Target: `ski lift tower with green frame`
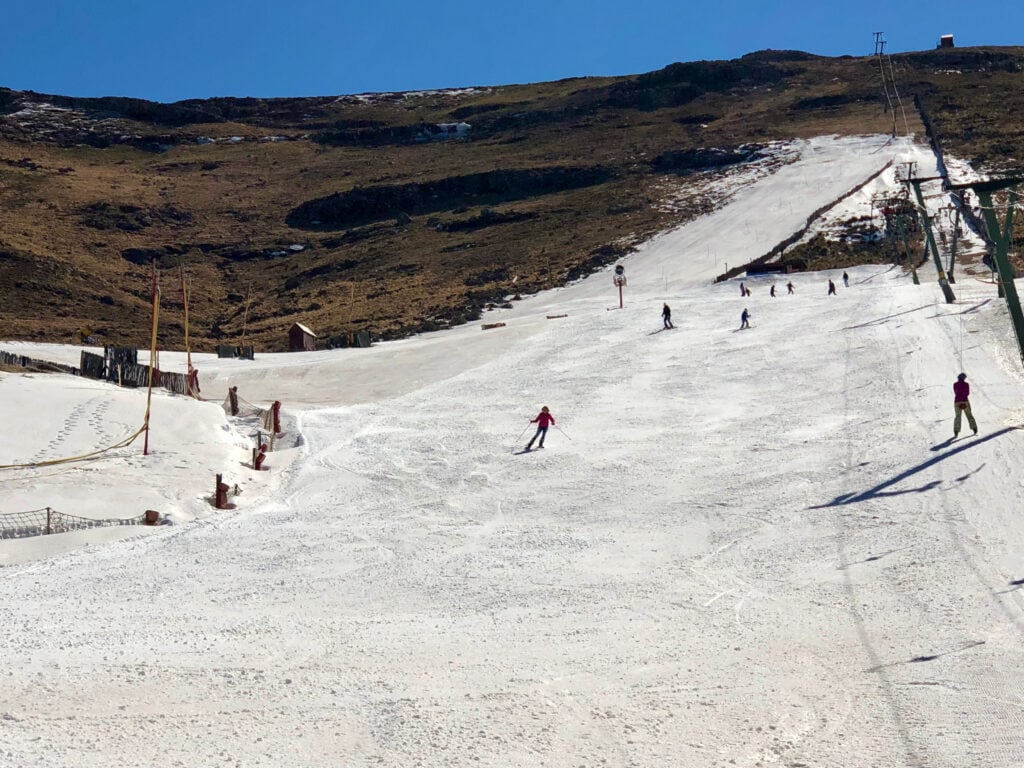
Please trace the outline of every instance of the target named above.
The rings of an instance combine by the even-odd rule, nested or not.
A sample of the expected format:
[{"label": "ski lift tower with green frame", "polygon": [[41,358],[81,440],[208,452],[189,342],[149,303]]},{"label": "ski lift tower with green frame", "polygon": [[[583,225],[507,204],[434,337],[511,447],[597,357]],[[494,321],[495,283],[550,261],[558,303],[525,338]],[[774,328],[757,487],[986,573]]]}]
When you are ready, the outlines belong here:
[{"label": "ski lift tower with green frame", "polygon": [[[997,270],[999,295],[1005,298],[1017,340],[1022,362],[1024,362],[1024,317],[1014,281],[1015,274],[1009,259],[1009,249],[1012,238],[1012,229],[1014,209],[1017,201],[1016,187],[1024,185],[1024,175],[1018,175],[1013,177],[962,184],[949,185],[951,189],[958,190],[970,189],[978,196],[989,237],[993,241],[995,246],[993,255]],[[1000,225],[993,203],[993,194],[1005,190],[1009,190],[1006,218],[1004,224]]]}]

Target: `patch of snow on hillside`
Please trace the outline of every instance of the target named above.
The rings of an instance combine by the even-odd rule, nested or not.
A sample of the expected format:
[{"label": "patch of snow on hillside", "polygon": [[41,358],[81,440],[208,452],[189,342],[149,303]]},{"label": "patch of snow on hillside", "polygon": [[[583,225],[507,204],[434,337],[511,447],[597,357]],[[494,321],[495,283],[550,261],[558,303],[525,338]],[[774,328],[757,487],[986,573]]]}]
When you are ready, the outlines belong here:
[{"label": "patch of snow on hillside", "polygon": [[654,187],[661,195],[656,206],[659,211],[672,212],[692,210],[695,205],[708,210],[721,207],[740,189],[753,184],[782,167],[797,160],[804,142],[780,142],[770,143],[752,153],[750,160],[730,166],[697,171],[678,179],[671,173],[665,174],[665,179]]},{"label": "patch of snow on hillside", "polygon": [[[833,241],[857,241],[882,239],[887,222],[880,207],[885,199],[905,198],[917,204],[912,189],[905,181],[908,163],[913,163],[915,177],[936,177],[940,175],[936,157],[926,145],[911,145],[894,158],[894,164],[875,179],[844,198],[814,221],[798,243],[805,243],[821,233]],[[948,259],[953,241],[953,229],[956,218],[950,193],[944,190],[939,180],[922,183],[922,192],[932,220],[933,231],[943,257]],[[986,251],[984,239],[961,219],[956,239],[958,257],[978,257]],[[945,162],[950,181],[955,184],[967,183],[982,178],[963,160],[947,157]]]},{"label": "patch of snow on hillside", "polygon": [[68,114],[74,111],[71,108],[61,107],[45,102],[34,103],[8,115],[8,117],[14,118],[21,117],[29,117],[36,118],[40,116],[47,116]]},{"label": "patch of snow on hillside", "polygon": [[463,88],[393,92],[370,92],[355,94],[347,94],[337,97],[333,103],[373,103],[379,101],[391,101],[439,96],[454,96],[458,97],[485,94],[491,92],[493,88],[467,87]]}]

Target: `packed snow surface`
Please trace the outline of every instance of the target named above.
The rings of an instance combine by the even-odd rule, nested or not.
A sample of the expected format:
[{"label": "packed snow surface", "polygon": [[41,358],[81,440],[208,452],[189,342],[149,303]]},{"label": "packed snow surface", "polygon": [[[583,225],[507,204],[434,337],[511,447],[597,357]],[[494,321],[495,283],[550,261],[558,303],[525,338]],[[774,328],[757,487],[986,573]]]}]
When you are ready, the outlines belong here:
[{"label": "packed snow surface", "polygon": [[[1024,377],[1004,305],[989,282],[958,268],[955,304],[946,304],[929,267],[918,286],[898,267],[850,268],[848,288],[835,272],[711,282],[725,262],[743,264],[806,224],[806,217],[895,160],[929,158],[921,147],[870,137],[802,142],[799,159],[733,190],[722,210],[652,240],[623,262],[628,279],[621,311],[609,271],[489,315],[507,326],[482,332],[478,324],[376,347],[223,361],[197,355],[204,393],[218,401],[232,383],[253,402],[281,399],[288,412],[291,462],[270,460],[277,488],[240,466],[238,428],[210,404],[163,397],[197,410],[166,417],[153,458],[132,449],[43,479],[32,497],[20,469],[0,475],[1,511],[17,511],[3,488],[20,484],[16,505],[93,503],[88,471],[110,473],[179,515],[178,524],[97,546],[69,534],[0,543],[0,728],[0,766],[768,766],[1020,767],[1024,762],[1024,592],[1024,486],[1017,472]],[[0,463],[45,455],[88,442],[63,413],[94,413],[122,391],[70,378],[1,376],[4,428]],[[229,480],[257,483],[232,512],[199,514],[165,474],[171,465],[203,477],[218,464]],[[966,370],[981,433],[952,440],[952,381]],[[542,404],[558,419],[541,450],[520,454]],[[5,343],[2,348],[75,363],[78,349]],[[99,415],[96,440],[115,436],[114,419]],[[63,555],[38,549],[52,538],[71,541]],[[661,303],[670,303],[675,330],[661,330]],[[742,308],[751,310],[752,329],[738,331]]]}]

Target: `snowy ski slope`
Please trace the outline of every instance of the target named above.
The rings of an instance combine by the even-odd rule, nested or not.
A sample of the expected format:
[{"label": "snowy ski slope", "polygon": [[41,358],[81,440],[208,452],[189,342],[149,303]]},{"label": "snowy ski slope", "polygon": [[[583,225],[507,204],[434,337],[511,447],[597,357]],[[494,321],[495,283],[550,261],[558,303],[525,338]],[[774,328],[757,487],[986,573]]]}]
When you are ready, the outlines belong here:
[{"label": "snowy ski slope", "polygon": [[[135,457],[135,478],[180,515],[180,525],[88,548],[68,534],[64,555],[33,541],[0,542],[0,710],[0,766],[667,766],[1018,767],[1024,764],[1020,670],[1024,661],[1024,486],[1017,471],[1024,377],[1005,309],[992,286],[963,271],[957,275],[957,304],[947,306],[928,267],[918,287],[896,267],[851,268],[848,289],[834,272],[781,278],[745,279],[754,295],[741,299],[737,280],[712,285],[723,261],[742,264],[798,229],[812,211],[856,186],[893,159],[935,163],[922,147],[866,136],[798,143],[799,160],[733,189],[723,210],[653,240],[624,261],[629,281],[621,312],[608,271],[486,316],[507,326],[484,332],[476,325],[365,349],[223,361],[199,356],[204,392],[216,400],[233,383],[249,400],[283,399],[302,444],[278,455],[274,479],[239,498],[239,512],[202,516]],[[21,503],[76,501],[81,477],[72,470],[37,482],[0,474],[0,505],[19,482]],[[952,380],[966,370],[981,434],[952,442]],[[542,404],[558,419],[542,451],[513,456]],[[227,432],[194,471],[240,460]],[[152,465],[189,467],[190,450],[164,442]],[[5,350],[75,360],[77,349],[4,343]],[[74,411],[78,395],[49,393],[49,407]],[[663,301],[671,304],[676,330],[659,331]],[[182,413],[163,434],[189,434],[190,416]],[[5,423],[33,424],[24,408],[4,413]],[[737,331],[742,308],[750,308],[753,328]],[[837,297],[825,296],[829,276],[839,285]],[[0,464],[17,446],[0,442]],[[124,473],[117,456],[101,466]]]}]

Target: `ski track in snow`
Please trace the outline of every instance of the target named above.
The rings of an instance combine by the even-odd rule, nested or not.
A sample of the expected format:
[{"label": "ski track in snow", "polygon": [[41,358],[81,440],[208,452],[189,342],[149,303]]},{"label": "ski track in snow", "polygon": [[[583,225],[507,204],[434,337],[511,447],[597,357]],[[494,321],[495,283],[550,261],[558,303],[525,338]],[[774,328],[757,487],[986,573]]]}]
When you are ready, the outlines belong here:
[{"label": "ski track in snow", "polygon": [[[753,223],[716,239],[741,261],[768,249],[741,234],[760,231],[770,247],[812,210],[896,157],[923,150],[869,138],[803,144],[806,158],[736,191],[725,210],[658,238],[627,261],[626,309],[606,313],[613,289],[606,273],[518,304],[500,332],[466,328],[344,354],[264,357],[267,363],[203,360],[205,392],[236,382],[242,390],[313,404],[293,413],[302,440],[276,494],[232,514],[0,570],[0,765],[491,766],[873,766],[1013,768],[1022,764],[1024,629],[1022,487],[1013,470],[1024,410],[1019,405],[1022,374],[1005,309],[989,285],[965,278],[956,284],[957,304],[947,306],[927,266],[917,287],[897,268],[851,268],[851,285],[828,298],[825,273],[744,279],[754,295],[740,300],[737,281],[709,285],[717,266],[704,244],[731,212]],[[952,380],[961,367],[961,340],[981,435],[951,443]],[[53,434],[37,435],[36,460],[62,451],[61,435],[104,427],[103,402],[92,395]],[[557,419],[543,450],[515,456],[534,428],[517,437],[545,403]],[[656,334],[662,300],[671,303],[676,331]],[[769,284],[790,279],[797,294],[768,297]],[[750,306],[756,327],[734,334],[742,307]],[[546,322],[543,314],[557,305],[570,317]]]}]

